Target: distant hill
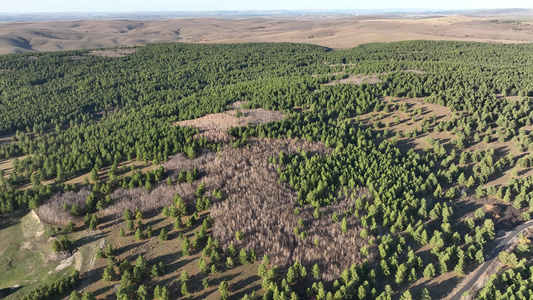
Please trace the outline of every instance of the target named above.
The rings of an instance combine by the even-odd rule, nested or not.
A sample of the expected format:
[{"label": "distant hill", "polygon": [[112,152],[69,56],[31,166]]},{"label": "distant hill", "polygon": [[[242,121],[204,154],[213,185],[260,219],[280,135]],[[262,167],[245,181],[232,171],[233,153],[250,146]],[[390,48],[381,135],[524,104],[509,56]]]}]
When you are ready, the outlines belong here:
[{"label": "distant hill", "polygon": [[158,42],[227,43],[258,42],[288,42],[316,44],[336,49],[351,48],[363,43],[411,40],[449,40],[506,43],[533,42],[532,9],[501,9],[499,10],[404,12],[368,11],[333,11],[329,12],[319,11],[205,12],[195,12],[119,14],[54,14],[18,15],[0,14],[0,20],[4,21],[0,27],[0,54],[36,51],[48,51],[86,49]]}]

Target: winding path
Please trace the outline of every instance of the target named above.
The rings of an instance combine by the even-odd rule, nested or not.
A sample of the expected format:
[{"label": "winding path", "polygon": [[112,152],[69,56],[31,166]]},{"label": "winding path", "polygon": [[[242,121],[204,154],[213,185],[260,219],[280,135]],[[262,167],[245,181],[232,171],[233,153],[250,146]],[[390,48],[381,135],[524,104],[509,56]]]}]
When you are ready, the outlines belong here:
[{"label": "winding path", "polygon": [[481,275],[485,273],[490,266],[498,257],[499,253],[506,250],[510,245],[511,240],[524,230],[533,227],[533,220],[524,223],[515,228],[513,231],[507,233],[507,235],[502,239],[497,247],[493,249],[488,258],[475,272],[471,277],[471,278],[456,294],[449,298],[449,300],[460,300],[464,292],[470,291],[479,279]]}]

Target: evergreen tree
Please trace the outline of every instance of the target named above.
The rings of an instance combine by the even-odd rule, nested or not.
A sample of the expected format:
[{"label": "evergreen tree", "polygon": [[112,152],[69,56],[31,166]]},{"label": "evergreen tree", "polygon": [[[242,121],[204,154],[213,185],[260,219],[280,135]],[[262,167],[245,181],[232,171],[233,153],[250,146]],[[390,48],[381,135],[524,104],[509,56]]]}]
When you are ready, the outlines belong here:
[{"label": "evergreen tree", "polygon": [[312,269],[313,278],[315,279],[319,279],[321,276],[321,271],[318,265],[319,264],[315,264]]},{"label": "evergreen tree", "polygon": [[142,240],[144,237],[142,231],[141,232],[140,228],[137,228],[136,232],[135,233],[135,239],[138,240]]},{"label": "evergreen tree", "polygon": [[161,241],[166,241],[168,239],[168,235],[165,229],[166,228],[162,228],[160,231],[159,238]]}]

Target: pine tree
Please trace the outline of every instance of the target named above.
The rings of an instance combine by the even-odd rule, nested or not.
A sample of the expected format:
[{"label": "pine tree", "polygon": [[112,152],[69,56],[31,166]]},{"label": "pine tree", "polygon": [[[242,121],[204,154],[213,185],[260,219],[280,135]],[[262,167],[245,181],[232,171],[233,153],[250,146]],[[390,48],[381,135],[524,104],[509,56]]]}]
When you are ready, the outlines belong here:
[{"label": "pine tree", "polygon": [[129,231],[133,231],[135,229],[133,220],[128,220],[130,221],[126,221],[128,222],[127,225]]},{"label": "pine tree", "polygon": [[422,291],[420,298],[422,300],[430,300],[432,299],[429,292],[425,287]]},{"label": "pine tree", "polygon": [[287,275],[286,274],[287,282],[290,284],[294,283],[297,279],[297,275],[293,267],[292,266],[288,268]]},{"label": "pine tree", "polygon": [[143,219],[143,215],[141,211],[139,209],[136,213],[136,220],[141,220]]},{"label": "pine tree", "polygon": [[157,265],[153,265],[150,273],[150,276],[152,279],[156,278],[160,276],[159,271],[159,269]]},{"label": "pine tree", "polygon": [[164,206],[162,212],[163,217],[169,217],[169,214],[170,216],[169,210],[167,206]]},{"label": "pine tree", "polygon": [[72,233],[73,232],[75,228],[75,224],[74,223],[69,221],[66,226],[65,231],[65,232],[70,233]]},{"label": "pine tree", "polygon": [[242,265],[245,265],[248,261],[248,254],[246,250],[246,249],[242,248],[239,254],[239,260]]},{"label": "pine tree", "polygon": [[126,207],[124,214],[124,220],[127,221],[131,220],[133,218],[133,214],[131,210],[127,208]]},{"label": "pine tree", "polygon": [[234,263],[232,258],[228,256],[227,259],[226,266],[229,270],[230,269],[234,267]]},{"label": "pine tree", "polygon": [[159,299],[164,300],[169,300],[170,298],[170,294],[167,287],[165,286],[164,286],[161,291],[161,298]]},{"label": "pine tree", "polygon": [[398,285],[399,284],[403,283],[407,270],[406,266],[404,264],[400,264],[398,267],[397,272],[396,270],[395,281]]},{"label": "pine tree", "polygon": [[226,281],[222,281],[219,286],[219,291],[221,295],[220,298],[221,300],[225,300],[229,299],[228,287],[228,283]]},{"label": "pine tree", "polygon": [[142,240],[144,237],[142,232],[140,228],[137,228],[136,232],[135,233],[135,239],[138,240]]},{"label": "pine tree", "polygon": [[430,279],[434,277],[435,275],[435,269],[432,263],[429,263],[426,267],[423,272],[423,276],[427,279]]},{"label": "pine tree", "polygon": [[154,290],[154,299],[160,299],[161,295],[161,289],[159,285],[156,285],[156,286]]},{"label": "pine tree", "polygon": [[205,183],[203,183],[199,185],[197,189],[195,194],[197,198],[201,198],[205,193],[206,189],[206,187]]},{"label": "pine tree", "polygon": [[168,239],[168,235],[166,230],[164,229],[166,228],[162,228],[159,235],[159,239],[162,241],[166,241]]},{"label": "pine tree", "polygon": [[89,226],[90,230],[96,230],[98,224],[98,220],[96,216],[97,215],[92,215],[92,216]]},{"label": "pine tree", "polygon": [[109,282],[114,281],[117,275],[116,274],[113,266],[111,265],[107,265],[104,271],[102,280],[105,282]]},{"label": "pine tree", "polygon": [[92,215],[91,217],[90,213],[87,213],[84,218],[84,224],[85,226],[89,226],[91,221]]},{"label": "pine tree", "polygon": [[206,274],[208,270],[207,264],[205,260],[203,258],[199,258],[198,265],[198,266],[202,273]]},{"label": "pine tree", "polygon": [[411,294],[409,290],[407,290],[401,295],[400,300],[411,300],[413,299]]},{"label": "pine tree", "polygon": [[187,296],[189,294],[189,290],[187,284],[187,282],[183,282],[181,286],[181,293],[183,296]]},{"label": "pine tree", "polygon": [[190,247],[189,243],[189,239],[186,237],[185,237],[182,243],[182,251],[184,256],[188,256],[189,254],[189,247]]},{"label": "pine tree", "polygon": [[318,265],[319,264],[315,264],[312,269],[313,278],[315,279],[319,279],[321,276],[321,271]]},{"label": "pine tree", "polygon": [[91,180],[94,181],[98,181],[98,174],[97,170],[93,168],[91,171]]},{"label": "pine tree", "polygon": [[228,255],[233,258],[235,258],[237,254],[235,247],[233,243],[232,243],[228,246],[227,251],[227,255]]},{"label": "pine tree", "polygon": [[147,228],[147,238],[151,238],[152,236],[152,230],[151,225],[148,225]]},{"label": "pine tree", "polygon": [[341,225],[341,231],[344,233],[348,232],[347,231],[347,221],[345,216],[342,220]]},{"label": "pine tree", "polygon": [[140,285],[137,291],[137,298],[140,300],[147,300],[148,294],[148,292],[145,286],[146,285]]},{"label": "pine tree", "polygon": [[242,231],[239,230],[237,231],[235,236],[237,241],[241,241],[244,237],[244,235]]},{"label": "pine tree", "polygon": [[173,227],[178,230],[183,228],[184,226],[180,216],[177,216]]}]

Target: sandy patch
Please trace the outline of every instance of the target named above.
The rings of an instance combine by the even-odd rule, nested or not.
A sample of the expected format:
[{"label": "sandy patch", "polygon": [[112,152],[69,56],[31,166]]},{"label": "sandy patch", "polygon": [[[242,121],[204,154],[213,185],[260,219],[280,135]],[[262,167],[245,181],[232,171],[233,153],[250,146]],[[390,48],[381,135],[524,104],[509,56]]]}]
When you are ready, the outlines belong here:
[{"label": "sandy patch", "polygon": [[[14,135],[12,134],[8,134],[10,135],[1,136],[0,139],[0,145],[10,144],[12,143],[12,139]],[[0,75],[2,72],[2,70],[0,70]]]},{"label": "sandy patch", "polygon": [[[371,84],[377,84],[383,81],[378,76],[392,74],[393,72],[384,72],[382,73],[375,73],[367,75],[359,74],[353,75],[349,75],[348,78],[337,80],[324,84],[326,86],[330,85],[343,84],[354,84],[359,85],[364,83]],[[409,69],[405,70],[399,72],[408,72],[418,74],[425,74],[425,71]],[[334,75],[336,76],[342,74],[338,72],[336,73],[332,73],[329,75]]]},{"label": "sandy patch", "polygon": [[330,82],[325,84],[323,84],[327,86],[339,84],[354,84],[359,85],[364,83],[371,84],[376,84],[382,81],[377,77],[382,74],[372,74],[370,75],[351,75],[347,78]]},{"label": "sandy patch", "polygon": [[55,269],[56,272],[60,271],[66,268],[71,266],[74,261],[76,260],[76,256],[79,256],[79,252],[77,252],[77,253],[62,261],[60,263]]},{"label": "sandy patch", "polygon": [[[263,123],[281,121],[285,116],[284,112],[277,111],[270,111],[260,108],[258,109],[245,109],[225,112],[214,114],[209,114],[203,117],[196,119],[177,122],[172,125],[188,127],[195,127],[199,129],[200,133],[204,135],[209,140],[217,142],[224,141],[228,141],[233,138],[224,132],[231,127],[237,127],[246,126],[247,124],[254,125],[265,124]],[[239,108],[242,103],[238,103],[237,105]]]},{"label": "sandy patch", "polygon": [[98,56],[109,57],[115,58],[124,57],[133,53],[137,51],[137,49],[132,47],[130,48],[123,48],[113,49],[97,50],[93,50],[88,53],[88,55]]},{"label": "sandy patch", "polygon": [[496,94],[496,96],[498,99],[502,99],[510,101],[520,101],[524,99],[524,97],[518,96],[505,96],[502,94]]},{"label": "sandy patch", "polygon": [[230,104],[232,105],[228,105],[229,108],[234,109],[241,109],[243,105],[247,104],[249,102],[245,101],[236,101],[232,103]]}]

